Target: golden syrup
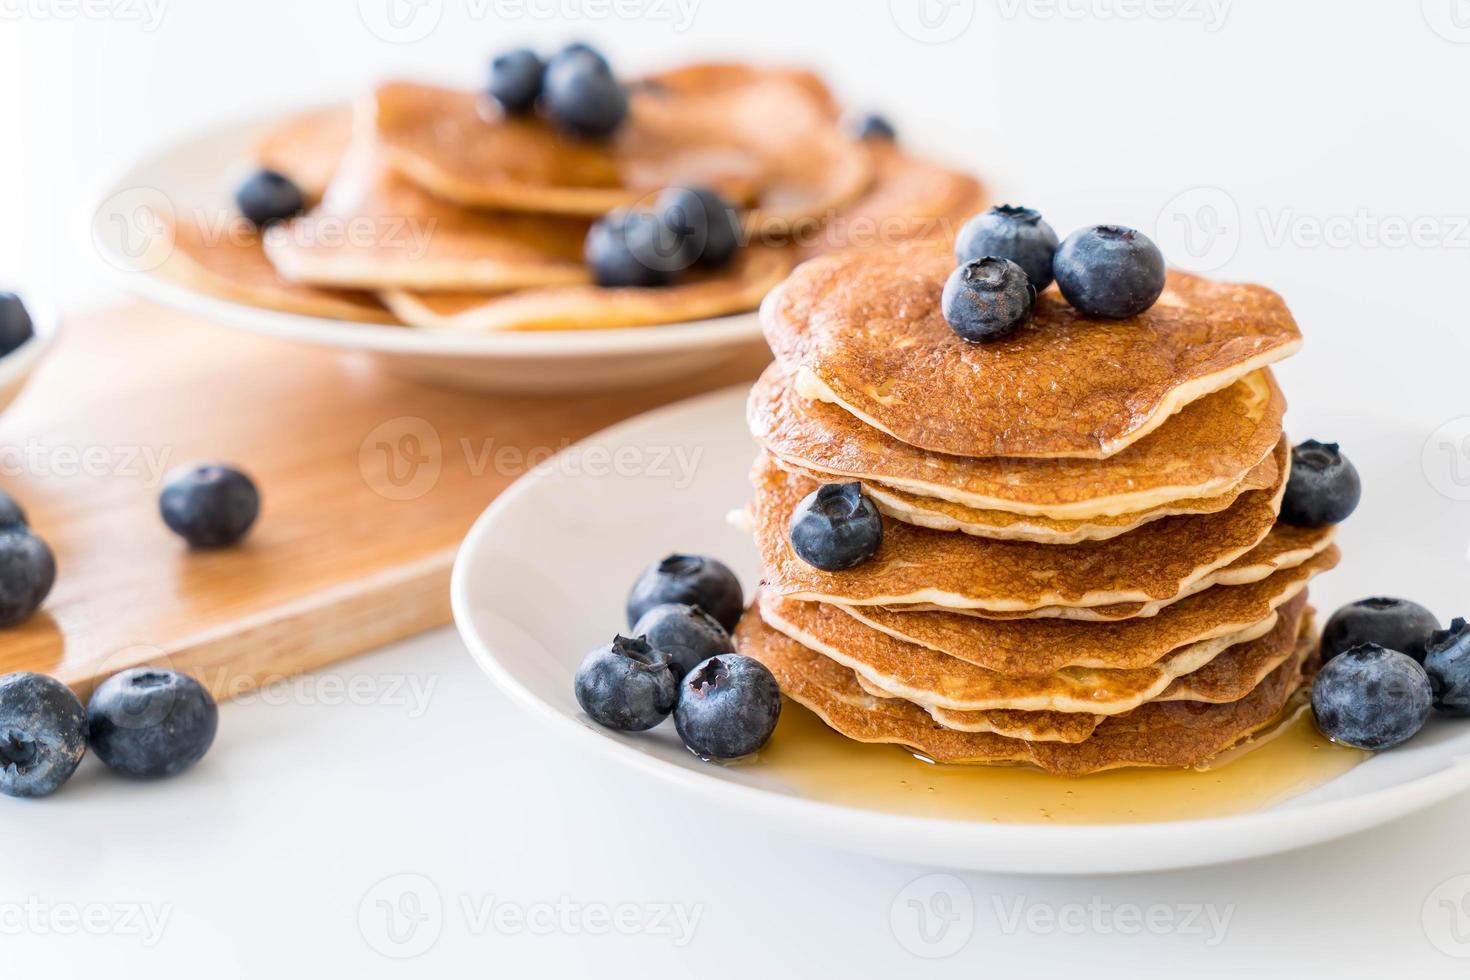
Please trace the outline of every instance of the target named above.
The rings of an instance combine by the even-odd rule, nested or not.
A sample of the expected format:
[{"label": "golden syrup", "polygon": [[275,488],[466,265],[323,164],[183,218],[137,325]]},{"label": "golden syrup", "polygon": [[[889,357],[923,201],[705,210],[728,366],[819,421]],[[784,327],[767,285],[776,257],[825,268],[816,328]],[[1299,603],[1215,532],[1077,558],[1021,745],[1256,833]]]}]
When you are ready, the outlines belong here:
[{"label": "golden syrup", "polygon": [[1334,744],[1318,733],[1306,704],[1295,705],[1277,724],[1218,757],[1208,769],[1119,769],[1082,777],[1062,778],[1029,767],[935,765],[894,746],[857,743],[834,732],[810,712],[788,700],[777,729],[755,763],[760,770],[810,799],[907,815],[988,822],[1078,824],[1169,821],[1227,816],[1262,810],[1322,785],[1363,761],[1370,753]]}]

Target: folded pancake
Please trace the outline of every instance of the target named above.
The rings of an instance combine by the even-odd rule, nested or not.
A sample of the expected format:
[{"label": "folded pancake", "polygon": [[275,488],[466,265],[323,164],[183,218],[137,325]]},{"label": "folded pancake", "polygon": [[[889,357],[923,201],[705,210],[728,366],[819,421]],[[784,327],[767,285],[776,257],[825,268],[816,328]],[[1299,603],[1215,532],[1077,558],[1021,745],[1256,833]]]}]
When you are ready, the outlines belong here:
[{"label": "folded pancake", "polygon": [[865,423],[919,449],[968,457],[1108,458],[1139,441],[1187,405],[1293,353],[1301,343],[1298,328],[1279,296],[1263,287],[1215,282],[1182,272],[1170,272],[1164,293],[1151,309],[1121,321],[1087,317],[1064,301],[1054,287],[1038,297],[1033,321],[1009,337],[986,344],[966,343],[949,327],[940,310],[941,289],[955,266],[953,255],[936,249],[901,248],[824,256],[804,264],[763,303],[762,320],[768,342],[803,396],[833,403]]},{"label": "folded pancake", "polygon": [[972,458],[925,452],[868,426],[837,406],[798,397],[781,366],[771,365],[753,388],[747,407],[747,421],[758,443],[783,462],[832,478],[862,481],[979,510],[1006,512],[1062,522],[1137,514],[1179,501],[1217,497],[1233,492],[1271,454],[1280,440],[1285,401],[1269,371],[1254,372],[1224,390],[1195,401],[1146,438],[1105,460]]},{"label": "folded pancake", "polygon": [[261,166],[283,174],[292,180],[311,204],[320,200],[337,170],[352,140],[354,121],[352,106],[343,104],[293,116],[272,127],[256,146],[256,160]]}]

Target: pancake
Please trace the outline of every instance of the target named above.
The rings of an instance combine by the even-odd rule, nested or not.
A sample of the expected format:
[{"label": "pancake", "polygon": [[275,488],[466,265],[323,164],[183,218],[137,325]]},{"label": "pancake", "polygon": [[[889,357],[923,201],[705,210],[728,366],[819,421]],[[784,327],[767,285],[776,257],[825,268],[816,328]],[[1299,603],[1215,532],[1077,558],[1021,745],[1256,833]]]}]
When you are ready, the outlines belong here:
[{"label": "pancake", "polygon": [[928,604],[949,608],[1022,613],[1055,606],[1086,607],[1176,599],[1211,573],[1254,549],[1272,530],[1286,482],[1289,452],[1284,441],[1278,448],[1279,479],[1276,488],[1243,494],[1232,507],[1217,514],[1166,518],[1147,524],[1125,537],[1058,547],[1021,541],[1003,541],[935,531],[883,517],[883,543],[876,556],[859,566],[839,572],[825,572],[799,560],[789,546],[787,530],[793,509],[819,484],[781,470],[764,454],[754,472],[756,541],[770,588],[791,598],[859,605]]},{"label": "pancake", "polygon": [[1278,446],[1285,401],[1269,371],[1254,372],[1230,387],[1192,403],[1149,436],[1106,460],[1054,460],[976,459],[925,452],[877,431],[836,406],[798,398],[779,364],[766,370],[753,389],[746,409],[751,432],[762,446],[785,462],[833,477],[867,482],[968,507],[1064,521],[1135,514],[1173,502],[1227,495]]},{"label": "pancake", "polygon": [[[962,717],[965,727],[945,725],[960,731],[993,733],[1027,741],[1048,741],[1078,743],[1091,736],[1106,716],[1077,712],[1041,711],[1015,711],[1003,709],[948,713]],[[855,673],[856,683],[866,694],[879,699],[895,699],[893,695]],[[937,721],[937,709],[921,705]]]},{"label": "pancake", "polygon": [[789,258],[783,251],[748,245],[727,268],[662,288],[603,288],[592,285],[556,286],[498,294],[386,292],[381,300],[405,323],[426,329],[453,332],[492,332],[514,330],[578,329],[631,327],[697,320],[755,310],[763,296],[789,272]]},{"label": "pancake", "polygon": [[[1044,676],[1017,677],[1001,674],[895,638],[870,628],[827,604],[791,601],[763,591],[758,601],[760,615],[772,628],[850,669],[882,692],[920,704],[964,712],[994,710],[1077,712],[1110,715],[1128,711],[1161,695],[1176,679],[1197,671],[1223,655],[1239,660],[1257,651],[1277,650],[1283,658],[1294,643],[1306,597],[1301,593],[1262,621],[1234,634],[1176,649],[1155,664],[1131,670],[1103,670],[1070,666]],[[948,727],[960,727],[942,718]]]},{"label": "pancake", "polygon": [[257,230],[242,218],[231,219],[226,227],[212,228],[204,224],[201,214],[175,223],[160,215],[170,232],[165,238],[173,246],[159,269],[165,276],[187,287],[230,301],[290,313],[368,323],[397,323],[393,315],[371,293],[306,286],[283,280],[266,258]]},{"label": "pancake", "polygon": [[1164,293],[1152,308],[1132,318],[1113,320],[1085,317],[1051,288],[1038,297],[1033,321],[1008,338],[985,344],[966,343],[948,326],[940,310],[941,289],[955,266],[954,256],[935,249],[902,248],[823,256],[804,264],[763,303],[762,320],[768,342],[803,396],[831,402],[866,423],[920,449],[968,457],[1108,458],[1143,438],[1186,405],[1294,352],[1301,342],[1297,326],[1278,295],[1263,287],[1215,282],[1182,272],[1170,272]]},{"label": "pancake", "polygon": [[661,85],[658,75],[631,89],[628,119],[609,140],[587,141],[565,136],[539,116],[509,116],[475,93],[409,83],[388,83],[375,90],[376,134],[394,168],[443,199],[471,207],[596,216],[674,185],[708,185],[752,210],[751,227],[769,228],[829,213],[857,197],[873,179],[868,147],[845,137],[832,118],[829,104],[786,73],[750,71],[738,84],[727,71],[703,88],[694,67],[681,72],[677,84]]},{"label": "pancake", "polygon": [[1178,767],[1197,766],[1276,720],[1302,681],[1302,667],[1315,650],[1315,635],[1307,627],[1299,638],[1294,655],[1274,670],[1244,699],[1219,705],[1183,701],[1150,703],[1100,724],[1092,736],[1081,742],[1029,741],[995,734],[959,732],[939,726],[925,710],[905,700],[876,698],[862,690],[851,671],[767,626],[758,614],[747,613],[736,627],[736,649],[763,662],[773,672],[784,695],[813,711],[837,732],[860,742],[900,744],[935,762],[987,764],[1027,763],[1059,775],[1075,776],[1125,766]]},{"label": "pancake", "polygon": [[865,625],[900,640],[993,671],[1016,677],[1042,677],[1067,667],[1124,670],[1148,667],[1181,647],[1237,634],[1268,618],[1276,609],[1302,593],[1311,578],[1334,567],[1338,559],[1335,547],[1293,568],[1281,570],[1253,584],[1208,589],[1164,608],[1156,616],[1095,623],[1064,619],[995,620],[951,612],[900,612],[872,606],[834,606]]},{"label": "pancake", "polygon": [[350,105],[339,105],[294,116],[272,127],[256,146],[256,159],[261,166],[282,173],[293,181],[310,203],[318,202],[324,194],[351,142],[353,130],[353,111]]}]

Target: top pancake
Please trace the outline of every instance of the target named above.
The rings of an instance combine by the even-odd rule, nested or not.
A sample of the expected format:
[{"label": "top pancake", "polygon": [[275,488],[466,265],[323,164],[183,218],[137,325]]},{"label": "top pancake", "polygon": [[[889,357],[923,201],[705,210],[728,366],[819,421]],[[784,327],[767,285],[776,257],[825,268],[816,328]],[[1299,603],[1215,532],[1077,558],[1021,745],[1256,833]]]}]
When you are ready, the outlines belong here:
[{"label": "top pancake", "polygon": [[1170,272],[1164,293],[1151,309],[1127,320],[1090,319],[1065,302],[1054,288],[1038,296],[1034,321],[1008,338],[985,344],[966,343],[947,325],[940,308],[941,291],[956,262],[950,253],[918,247],[825,256],[801,265],[762,305],[762,321],[769,344],[804,396],[833,402],[861,420],[917,448],[961,456],[1108,458],[1137,442],[1186,405],[1296,351],[1301,334],[1281,298],[1263,287],[1215,282],[1181,272]]},{"label": "top pancake", "polygon": [[309,203],[315,203],[321,199],[347,150],[353,136],[354,110],[350,105],[342,104],[294,116],[272,127],[256,146],[256,159],[261,166],[285,175],[300,189]]}]

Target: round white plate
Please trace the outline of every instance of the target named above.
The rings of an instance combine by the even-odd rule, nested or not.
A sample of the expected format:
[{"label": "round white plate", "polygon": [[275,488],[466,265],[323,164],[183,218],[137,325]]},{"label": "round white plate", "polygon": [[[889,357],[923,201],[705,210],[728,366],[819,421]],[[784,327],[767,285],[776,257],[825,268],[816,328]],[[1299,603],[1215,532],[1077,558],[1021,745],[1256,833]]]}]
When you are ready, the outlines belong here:
[{"label": "round white plate", "polygon": [[234,186],[248,170],[254,146],[280,115],[268,120],[231,124],[167,147],[132,165],[98,192],[83,233],[124,287],[144,297],[239,329],[342,350],[366,352],[391,370],[427,381],[472,389],[530,393],[575,392],[621,388],[673,378],[711,366],[762,341],[755,313],[642,328],[452,334],[286,313],[240,304],[201,293],[161,277],[156,270],[168,253],[155,245],[166,233],[151,212],[186,214],[197,207],[228,215]]},{"label": "round white plate", "polygon": [[[583,654],[625,626],[623,604],[627,588],[645,566],[670,551],[708,553],[729,561],[749,589],[758,579],[752,542],[725,522],[727,512],[743,505],[749,493],[748,473],[755,451],[744,425],[744,390],[729,390],[661,409],[605,431],[570,449],[505,492],[477,522],[460,550],[451,586],[455,621],[471,652],[495,682],[527,710],[527,724],[565,734],[586,753],[589,766],[612,761],[656,782],[652,790],[694,794],[725,810],[743,810],[765,830],[801,833],[822,844],[926,865],[1025,873],[1133,872],[1204,865],[1259,856],[1337,838],[1428,806],[1470,786],[1470,723],[1438,719],[1410,744],[1370,759],[1327,785],[1268,810],[1237,817],[1168,823],[1072,826],[974,823],[903,816],[809,800],[753,765],[725,768],[700,762],[680,745],[670,723],[636,737],[600,729],[583,716],[572,694],[572,676]],[[1354,522],[1370,522],[1350,536],[1343,568],[1330,577],[1352,581],[1350,570],[1407,558],[1392,545],[1354,552],[1357,541],[1392,538],[1371,526],[1380,511],[1399,520],[1413,509],[1364,505]],[[1395,459],[1397,430],[1385,429],[1380,437],[1365,429],[1353,452],[1370,488],[1381,458]],[[1444,554],[1415,554],[1416,574],[1464,580],[1453,548]],[[1314,601],[1324,612],[1369,591],[1343,592],[1341,581],[1314,589]]]}]

